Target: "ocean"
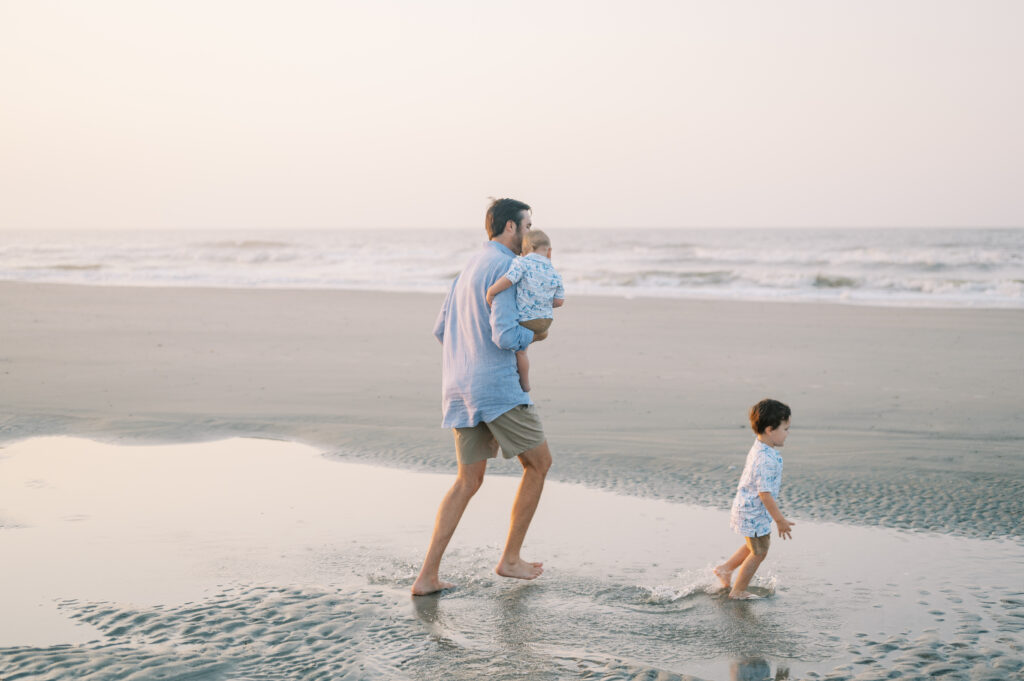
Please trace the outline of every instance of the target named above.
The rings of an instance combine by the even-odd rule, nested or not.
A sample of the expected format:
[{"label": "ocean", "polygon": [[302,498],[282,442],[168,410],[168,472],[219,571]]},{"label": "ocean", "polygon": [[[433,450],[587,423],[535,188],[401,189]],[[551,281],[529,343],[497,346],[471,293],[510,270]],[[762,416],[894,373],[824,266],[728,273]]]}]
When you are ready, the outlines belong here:
[{"label": "ocean", "polygon": [[[808,302],[920,307],[1024,308],[1024,229],[552,229],[547,230],[553,241],[553,261],[565,280],[567,295],[593,295]],[[362,230],[280,230],[266,231],[0,231],[0,280],[112,286],[169,286],[443,292],[484,238],[482,229]]]}]

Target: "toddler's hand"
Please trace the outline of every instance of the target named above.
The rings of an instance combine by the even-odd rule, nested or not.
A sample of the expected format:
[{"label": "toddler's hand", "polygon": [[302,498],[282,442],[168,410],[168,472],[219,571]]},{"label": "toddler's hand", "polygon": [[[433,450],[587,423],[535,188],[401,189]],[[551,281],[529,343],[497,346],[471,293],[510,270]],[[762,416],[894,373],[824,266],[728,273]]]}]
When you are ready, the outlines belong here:
[{"label": "toddler's hand", "polygon": [[783,518],[781,520],[777,521],[778,533],[781,539],[791,539],[791,530],[795,523]]}]

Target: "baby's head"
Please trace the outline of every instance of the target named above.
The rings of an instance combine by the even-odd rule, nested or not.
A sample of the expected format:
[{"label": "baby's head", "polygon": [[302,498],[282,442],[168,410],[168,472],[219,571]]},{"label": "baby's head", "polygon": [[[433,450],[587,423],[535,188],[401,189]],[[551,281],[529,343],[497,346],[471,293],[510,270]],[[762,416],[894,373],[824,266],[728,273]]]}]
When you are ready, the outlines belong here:
[{"label": "baby's head", "polygon": [[752,429],[758,435],[758,439],[772,447],[782,447],[788,434],[791,411],[790,407],[776,400],[770,399],[764,399],[753,406],[750,411],[749,416]]},{"label": "baby's head", "polygon": [[551,242],[548,236],[542,230],[529,230],[524,235],[522,249],[523,254],[535,253],[550,258]]}]

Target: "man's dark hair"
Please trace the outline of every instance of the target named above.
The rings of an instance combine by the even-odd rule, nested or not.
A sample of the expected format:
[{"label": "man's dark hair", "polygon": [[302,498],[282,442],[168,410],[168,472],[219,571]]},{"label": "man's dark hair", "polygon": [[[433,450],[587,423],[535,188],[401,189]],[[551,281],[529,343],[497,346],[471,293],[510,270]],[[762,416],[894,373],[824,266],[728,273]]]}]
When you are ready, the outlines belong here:
[{"label": "man's dark hair", "polygon": [[512,219],[519,228],[525,213],[532,210],[530,206],[518,200],[507,198],[493,199],[486,213],[485,227],[490,239],[502,234],[508,221]]},{"label": "man's dark hair", "polygon": [[788,421],[792,415],[790,407],[776,400],[770,399],[763,399],[752,407],[749,414],[751,426],[755,433],[762,434],[769,428],[778,428],[784,421]]}]

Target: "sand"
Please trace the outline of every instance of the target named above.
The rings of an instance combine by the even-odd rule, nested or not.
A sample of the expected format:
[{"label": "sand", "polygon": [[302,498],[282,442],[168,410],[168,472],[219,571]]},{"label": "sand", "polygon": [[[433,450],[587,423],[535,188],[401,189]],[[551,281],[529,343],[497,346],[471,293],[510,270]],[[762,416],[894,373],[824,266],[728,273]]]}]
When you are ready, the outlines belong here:
[{"label": "sand", "polygon": [[[797,517],[991,537],[1024,535],[1024,416],[1019,407],[1024,367],[1024,311],[915,309],[803,304],[600,298],[575,298],[558,312],[551,339],[532,348],[534,391],[555,456],[552,478],[650,497],[726,507],[752,436],[745,422],[746,407],[766,395],[786,401],[794,408],[793,432],[787,445],[784,508]],[[0,374],[3,389],[0,440],[66,433],[122,442],[178,442],[245,436],[281,438],[310,444],[332,456],[424,471],[451,471],[454,466],[450,435],[439,427],[440,350],[430,332],[442,296],[367,292],[116,288],[0,283]]]},{"label": "sand", "polygon": [[[1024,372],[1024,311],[909,309],[672,300],[573,299],[560,311],[549,340],[532,348],[534,390],[556,462],[525,551],[548,567],[536,583],[509,582],[489,572],[504,536],[516,475],[515,462],[495,462],[443,565],[459,589],[436,598],[409,598],[437,503],[454,470],[450,434],[438,427],[440,351],[430,332],[441,296],[366,292],[115,288],[4,283],[0,285],[0,604],[0,679],[147,679],[616,679],[1024,679],[1024,425],[1019,406]],[[747,406],[768,395],[794,406],[780,506],[797,524],[792,542],[777,542],[753,586],[765,600],[732,604],[717,590],[709,569],[736,548],[724,513],[752,438],[744,419]]]},{"label": "sand", "polygon": [[1024,670],[1024,544],[801,520],[791,541],[777,541],[752,588],[763,601],[728,602],[709,569],[739,542],[721,529],[728,523],[725,511],[550,482],[525,548],[547,564],[547,573],[534,583],[500,579],[490,572],[498,553],[516,480],[495,475],[481,488],[455,538],[443,567],[459,587],[438,597],[411,599],[408,594],[432,520],[419,509],[435,505],[451,477],[333,461],[311,446],[244,438],[190,445],[124,447],[72,438],[36,438],[0,448],[0,496],[4,512],[16,525],[0,532],[0,600],[0,677],[13,679],[423,679],[431,681],[601,679],[880,679],[885,678],[1014,679]]}]

